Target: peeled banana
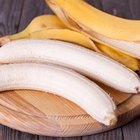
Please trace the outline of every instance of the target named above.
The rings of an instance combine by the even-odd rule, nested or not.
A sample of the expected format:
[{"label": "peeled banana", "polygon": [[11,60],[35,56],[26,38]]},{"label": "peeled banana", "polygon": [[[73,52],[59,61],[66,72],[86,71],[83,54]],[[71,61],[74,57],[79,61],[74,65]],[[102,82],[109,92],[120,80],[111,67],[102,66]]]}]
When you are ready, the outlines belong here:
[{"label": "peeled banana", "polygon": [[109,58],[105,56],[90,50],[74,44],[60,41],[52,40],[40,40],[26,39],[22,39],[24,40],[19,40],[10,42],[6,44],[2,47],[0,49],[0,63],[2,64],[13,63],[23,63],[27,62],[44,63],[51,63],[56,64],[70,68],[75,70],[91,78],[99,81],[109,86],[121,91],[129,93],[136,93],[140,92],[140,80],[136,74],[132,71],[128,69],[124,66]]},{"label": "peeled banana", "polygon": [[140,59],[140,43],[137,41],[140,41],[140,21],[135,21],[127,20],[110,15],[99,10],[91,6],[84,1],[82,0],[67,0],[69,1],[63,0],[46,0],[47,3],[50,7],[55,13],[62,21],[62,22],[70,28],[74,30],[76,30],[85,34],[92,39],[97,42],[103,44],[116,50],[118,50],[135,58]]},{"label": "peeled banana", "polygon": [[[120,52],[102,44],[95,42],[93,42],[90,38],[79,32],[68,29],[56,16],[52,15],[44,15],[42,16],[36,17],[27,27],[26,29],[19,33],[12,35],[7,36],[0,38],[0,44],[3,45],[8,42],[14,40],[23,39],[21,38],[26,38],[47,39],[45,38],[52,39],[63,40],[63,41],[75,43],[83,46],[101,53],[103,53],[107,55],[117,61],[123,64],[129,68],[135,71],[139,71],[140,70],[139,65],[139,61],[130,56]],[[95,45],[94,43],[96,43],[96,47]]]},{"label": "peeled banana", "polygon": [[65,98],[75,103],[85,110],[89,115],[98,121],[106,125],[113,125],[116,123],[117,119],[115,112],[116,107],[114,103],[107,93],[94,83],[83,76],[71,70],[65,69],[61,67],[49,65],[37,64],[33,64],[29,63],[31,64],[17,64],[1,65],[0,68],[0,91],[19,89],[30,89],[43,91],[56,94]]}]

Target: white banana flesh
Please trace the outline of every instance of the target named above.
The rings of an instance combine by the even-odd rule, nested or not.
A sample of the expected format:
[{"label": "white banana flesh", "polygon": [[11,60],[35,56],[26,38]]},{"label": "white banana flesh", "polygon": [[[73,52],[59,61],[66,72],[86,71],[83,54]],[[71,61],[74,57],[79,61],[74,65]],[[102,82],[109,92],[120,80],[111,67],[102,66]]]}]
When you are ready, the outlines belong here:
[{"label": "white banana flesh", "polygon": [[19,40],[7,43],[7,44],[0,48],[0,62],[1,64],[8,63],[23,63],[27,62],[42,63],[51,63],[56,64],[70,68],[79,72],[93,79],[97,80],[106,84],[107,85],[123,92],[132,93],[138,93],[140,90],[140,80],[136,74],[132,71],[128,69],[124,66],[117,62],[105,56],[92,51],[74,44],[60,41],[52,40],[35,40],[25,39],[23,40]]},{"label": "white banana flesh", "polygon": [[60,67],[52,65],[48,65],[29,63],[23,63],[21,64],[17,64],[1,65],[0,68],[0,91],[12,90],[17,89],[29,89],[43,91],[53,93],[57,95],[61,96],[75,103],[85,110],[89,115],[98,121],[106,125],[112,125],[116,123],[117,119],[115,112],[116,107],[109,95],[93,82],[81,75],[71,70],[70,70]]}]

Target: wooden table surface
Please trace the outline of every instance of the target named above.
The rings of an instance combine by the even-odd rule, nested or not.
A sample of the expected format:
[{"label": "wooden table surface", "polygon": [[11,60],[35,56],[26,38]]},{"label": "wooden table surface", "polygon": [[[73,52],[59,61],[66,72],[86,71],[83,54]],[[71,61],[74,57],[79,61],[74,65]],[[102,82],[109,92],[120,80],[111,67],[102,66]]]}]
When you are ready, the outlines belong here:
[{"label": "wooden table surface", "polygon": [[[50,11],[43,0],[0,0],[0,36],[2,36],[8,34],[12,34],[20,31],[24,29],[30,22],[36,16],[48,13],[51,13],[51,9]],[[138,118],[126,125],[116,129],[104,133],[88,136],[79,137],[67,138],[60,138],[46,137],[34,135],[17,131],[9,128],[2,125],[0,125],[0,140],[54,140],[59,139],[59,140],[63,139],[64,140],[90,140],[88,139],[97,140],[140,140],[140,117],[138,117]],[[140,0],[87,0],[89,3],[98,8],[104,11],[114,15],[130,19],[140,19]]]}]

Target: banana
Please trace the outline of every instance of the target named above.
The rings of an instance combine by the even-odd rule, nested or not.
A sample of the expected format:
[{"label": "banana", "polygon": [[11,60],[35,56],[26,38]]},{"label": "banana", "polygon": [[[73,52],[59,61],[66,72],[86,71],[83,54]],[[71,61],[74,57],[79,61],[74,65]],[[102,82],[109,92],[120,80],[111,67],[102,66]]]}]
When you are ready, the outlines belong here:
[{"label": "banana", "polygon": [[1,65],[0,68],[0,91],[12,90],[19,89],[27,89],[38,90],[56,94],[57,95],[61,96],[75,103],[85,110],[89,115],[98,121],[106,125],[113,125],[117,122],[117,118],[115,112],[116,107],[109,95],[98,86],[94,83],[83,76],[71,70],[65,69],[61,67],[49,65],[37,64],[33,64],[29,63],[31,64],[17,64]]},{"label": "banana", "polygon": [[53,15],[41,15],[43,16],[39,16],[32,20],[32,21],[22,32],[12,35],[5,36],[1,38],[0,39],[0,44],[1,46],[13,40],[16,40],[26,38],[41,38],[56,39],[71,42],[87,47],[87,48],[95,50],[99,52],[99,51],[92,40],[86,36],[78,32],[70,30],[58,19],[59,18]]},{"label": "banana", "polygon": [[89,5],[89,4],[82,0],[46,0],[46,1],[51,8],[61,19],[64,18],[68,23],[70,19],[71,20],[74,21],[74,25],[77,25],[77,27],[91,34],[92,36],[92,32],[95,32],[103,35],[109,38],[122,40],[133,41],[140,41],[140,20],[130,20],[124,19],[117,17],[111,15],[101,11]]},{"label": "banana", "polygon": [[140,64],[138,60],[134,58],[119,51],[117,51],[102,44],[95,42],[95,44],[102,53],[105,54],[115,60],[123,64],[127,67],[133,70],[134,71],[139,71],[140,69]]},{"label": "banana", "polygon": [[96,50],[94,51],[100,52],[98,48],[96,46],[93,41],[84,35],[75,31],[74,31],[67,29],[51,29],[49,30],[45,30],[37,32],[31,33],[29,37],[29,38],[38,39],[47,39],[60,40],[73,43],[78,44],[85,47],[89,49]]},{"label": "banana", "polygon": [[121,91],[129,93],[138,93],[140,90],[140,80],[136,74],[132,71],[126,68],[126,67],[107,57],[98,53],[74,44],[60,41],[52,40],[41,40],[25,39],[23,40],[19,40],[10,42],[6,44],[2,47],[0,49],[0,62],[1,64],[12,63],[23,63],[27,62],[44,63],[51,63],[67,67],[77,71],[91,78],[99,81],[109,86]]},{"label": "banana", "polygon": [[33,19],[29,25],[21,32],[13,35],[8,35],[0,38],[0,44],[1,46],[12,40],[23,39],[21,38],[26,38],[31,35],[30,34],[30,33],[43,30],[46,29],[52,29],[56,27],[57,25],[57,28],[67,28],[56,16],[52,15],[41,15],[43,16],[39,16]]},{"label": "banana", "polygon": [[[0,38],[0,44],[3,45],[10,41],[25,38],[47,39],[46,38],[50,39],[63,40],[63,41],[75,43],[83,46],[101,53],[105,54],[109,56],[115,60],[125,65],[135,71],[139,71],[140,70],[139,65],[139,61],[130,56],[115,50],[110,48],[107,46],[94,42],[90,38],[79,32],[68,29],[56,16],[52,15],[45,15],[37,17],[27,26],[27,28],[26,29],[19,33],[12,35],[7,36]],[[95,45],[94,43],[96,43],[96,47]]]},{"label": "banana", "polygon": [[118,50],[135,58],[140,59],[140,42],[139,44],[140,38],[140,21],[134,21],[122,19],[108,14],[101,11],[91,6],[82,0],[67,0],[69,1],[63,0],[46,0],[47,3],[54,12],[62,21],[62,22],[70,28],[74,30],[78,31],[86,35],[96,42],[103,44],[116,50]]},{"label": "banana", "polygon": [[12,40],[15,40],[24,38],[28,38],[29,35],[30,37],[30,33],[31,33],[44,30],[45,29],[52,29],[56,27],[57,25],[57,28],[66,28],[66,27],[56,16],[52,15],[41,15],[43,16],[39,16],[33,19],[29,25],[22,31],[19,33],[17,33],[13,35],[8,35],[0,38],[0,44],[1,46]]}]

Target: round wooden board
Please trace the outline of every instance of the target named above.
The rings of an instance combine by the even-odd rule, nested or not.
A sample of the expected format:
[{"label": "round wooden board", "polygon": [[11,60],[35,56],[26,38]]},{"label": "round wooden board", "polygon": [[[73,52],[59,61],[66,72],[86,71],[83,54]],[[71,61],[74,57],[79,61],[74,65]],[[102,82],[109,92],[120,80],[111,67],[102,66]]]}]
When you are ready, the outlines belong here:
[{"label": "round wooden board", "polygon": [[[134,95],[122,93],[118,91],[112,89],[103,85],[101,85],[113,98],[118,107],[117,111],[119,116],[119,119],[117,125],[110,127],[105,126],[99,123],[86,114],[85,111],[73,103],[61,97],[48,93],[35,91],[25,90],[20,90],[4,92],[0,94],[0,123],[15,129],[35,134],[51,136],[59,136],[63,137],[74,136],[79,136],[84,135],[93,134],[109,130],[124,124],[131,120],[135,117],[140,113],[140,95]],[[93,105],[94,107],[94,102]]]}]

